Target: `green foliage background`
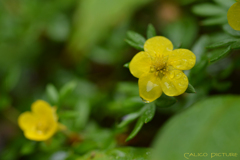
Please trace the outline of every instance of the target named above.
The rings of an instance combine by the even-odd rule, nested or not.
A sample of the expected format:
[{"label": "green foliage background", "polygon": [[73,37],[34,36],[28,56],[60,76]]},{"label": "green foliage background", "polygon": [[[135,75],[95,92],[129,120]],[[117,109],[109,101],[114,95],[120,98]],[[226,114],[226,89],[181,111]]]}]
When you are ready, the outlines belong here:
[{"label": "green foliage background", "polygon": [[[240,31],[233,30],[227,23],[227,10],[235,1],[229,0],[95,0],[0,0],[0,154],[1,160],[29,160],[33,159],[40,160],[44,159],[57,160],[134,160],[174,160],[185,160],[184,153],[240,153],[239,143],[240,123],[239,119],[240,95],[240,58],[239,54],[240,44]],[[137,52],[142,49],[143,42],[156,34],[165,36],[173,42],[175,48],[186,48],[192,50],[197,58],[195,67],[191,70],[185,72],[191,84],[186,93],[177,97],[170,97],[163,95],[154,103],[147,104],[142,101],[138,93],[137,79],[132,76],[128,69],[128,63]],[[68,132],[59,132],[50,140],[46,142],[37,142],[26,139],[17,124],[17,118],[22,112],[30,110],[31,104],[38,99],[42,99],[57,107],[59,121],[69,128]],[[211,159],[207,157],[192,157],[192,159]],[[226,159],[230,157],[216,157],[220,159]]]}]

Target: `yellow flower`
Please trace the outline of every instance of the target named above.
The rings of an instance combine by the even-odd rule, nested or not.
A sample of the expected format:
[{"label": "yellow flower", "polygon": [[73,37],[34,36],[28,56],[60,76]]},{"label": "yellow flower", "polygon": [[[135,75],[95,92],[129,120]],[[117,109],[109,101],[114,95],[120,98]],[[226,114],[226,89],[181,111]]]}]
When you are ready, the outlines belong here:
[{"label": "yellow flower", "polygon": [[185,49],[177,49],[173,50],[173,46],[170,40],[164,37],[160,36],[156,36],[147,40],[144,45],[144,51],[137,53],[133,58],[130,63],[129,67],[131,72],[133,76],[139,78],[138,84],[140,97],[149,102],[153,101],[160,97],[163,91],[166,95],[171,96],[176,96],[181,94],[185,92],[188,86],[188,77],[180,70],[188,70],[192,68],[195,64],[196,60],[196,56],[189,50]]},{"label": "yellow flower", "polygon": [[240,32],[240,1],[238,0],[238,2],[234,3],[229,9],[227,14],[228,22],[231,27],[236,30],[239,30]]},{"label": "yellow flower", "polygon": [[58,128],[58,124],[57,120],[58,120],[56,113],[56,109],[52,107],[46,102],[42,100],[38,100],[32,104],[31,108],[32,112],[27,111],[21,114],[18,119],[18,123],[21,129],[23,130],[25,137],[31,140],[40,141],[44,141],[48,139],[54,135]]}]

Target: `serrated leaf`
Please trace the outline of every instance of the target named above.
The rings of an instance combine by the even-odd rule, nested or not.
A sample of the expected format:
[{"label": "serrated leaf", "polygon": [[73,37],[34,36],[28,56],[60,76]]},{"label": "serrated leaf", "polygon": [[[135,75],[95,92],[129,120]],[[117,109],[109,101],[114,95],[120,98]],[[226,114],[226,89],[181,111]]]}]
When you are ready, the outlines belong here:
[{"label": "serrated leaf", "polygon": [[138,50],[139,50],[143,51],[144,49],[143,45],[142,44],[138,44],[130,40],[126,39],[125,41],[131,46]]},{"label": "serrated leaf", "polygon": [[164,108],[165,107],[169,107],[176,103],[177,101],[177,99],[173,97],[168,96],[163,93],[160,98],[159,98],[156,100],[155,101],[156,107]]},{"label": "serrated leaf", "polygon": [[130,134],[127,138],[126,141],[128,141],[135,137],[137,134],[141,129],[144,123],[144,119],[143,121],[142,117],[140,117],[137,122],[134,128]]},{"label": "serrated leaf", "polygon": [[146,108],[142,115],[142,120],[145,122],[143,123],[147,123],[152,120],[153,116],[154,118],[156,108],[154,103],[149,103],[151,104],[146,105]]},{"label": "serrated leaf", "polygon": [[217,25],[226,24],[228,22],[227,19],[226,15],[222,15],[224,16],[220,16],[208,18],[202,21],[201,20],[201,25],[206,26]]},{"label": "serrated leaf", "polygon": [[148,25],[147,33],[147,37],[148,39],[153,37],[156,36],[156,32],[155,27],[151,24]]},{"label": "serrated leaf", "polygon": [[213,16],[226,15],[227,11],[227,10],[224,9],[219,6],[209,3],[204,3],[200,4],[193,6],[192,11],[194,13],[197,15],[202,16]]},{"label": "serrated leaf", "polygon": [[144,44],[146,40],[142,35],[136,32],[132,31],[128,31],[127,33],[127,37],[132,41],[137,44],[144,45]]},{"label": "serrated leaf", "polygon": [[211,64],[212,63],[215,62],[228,55],[228,54],[231,50],[231,46],[227,47],[224,51],[223,49],[223,52],[219,53],[213,57],[209,60]]},{"label": "serrated leaf", "polygon": [[223,30],[227,33],[233,36],[240,37],[240,31],[235,30],[228,24],[224,25],[223,26]]},{"label": "serrated leaf", "polygon": [[130,62],[129,62],[127,64],[126,62],[123,66],[126,68],[130,68],[129,67]]},{"label": "serrated leaf", "polygon": [[55,105],[55,103],[56,105],[59,99],[59,95],[57,90],[54,85],[50,84],[48,84],[46,88],[46,93],[48,98],[50,102],[51,103]]},{"label": "serrated leaf", "polygon": [[221,47],[226,46],[233,43],[234,42],[238,40],[235,39],[228,39],[218,42],[212,44],[206,47],[206,48],[211,49]]},{"label": "serrated leaf", "polygon": [[231,47],[230,45],[231,49],[240,49],[240,40],[237,41],[232,44],[231,43]]},{"label": "serrated leaf", "polygon": [[188,82],[188,87],[186,91],[184,92],[189,93],[196,93],[196,91],[194,87],[189,83]]}]

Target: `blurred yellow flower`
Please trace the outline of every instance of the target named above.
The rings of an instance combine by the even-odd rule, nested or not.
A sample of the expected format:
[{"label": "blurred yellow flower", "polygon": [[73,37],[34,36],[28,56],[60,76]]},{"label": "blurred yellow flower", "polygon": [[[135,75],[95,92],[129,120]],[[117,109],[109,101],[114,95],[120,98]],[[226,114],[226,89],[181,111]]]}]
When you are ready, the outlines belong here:
[{"label": "blurred yellow flower", "polygon": [[188,86],[188,77],[180,70],[188,70],[192,68],[195,64],[196,60],[196,56],[189,50],[185,49],[177,49],[173,50],[173,46],[170,40],[164,37],[160,36],[156,36],[147,40],[144,45],[144,51],[138,53],[134,56],[129,65],[130,70],[131,74],[139,79],[138,84],[140,97],[149,102],[153,101],[160,97],[163,91],[166,95],[171,96],[176,96],[181,94],[185,92]]},{"label": "blurred yellow flower", "polygon": [[27,111],[21,114],[18,119],[18,123],[21,129],[23,130],[25,137],[31,140],[40,141],[44,141],[50,138],[54,135],[58,128],[58,119],[56,113],[56,109],[52,107],[46,102],[42,100],[38,100],[32,104],[31,108],[32,112]]},{"label": "blurred yellow flower", "polygon": [[227,14],[228,22],[231,27],[236,30],[239,30],[240,32],[240,1],[238,0],[238,2],[234,3],[229,9]]}]

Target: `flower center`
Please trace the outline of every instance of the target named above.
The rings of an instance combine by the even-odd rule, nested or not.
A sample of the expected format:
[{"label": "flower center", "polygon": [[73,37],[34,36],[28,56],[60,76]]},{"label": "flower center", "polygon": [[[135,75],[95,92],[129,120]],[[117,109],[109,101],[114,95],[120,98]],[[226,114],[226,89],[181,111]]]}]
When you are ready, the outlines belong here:
[{"label": "flower center", "polygon": [[46,123],[48,122],[41,120],[43,121],[39,121],[36,126],[36,131],[40,134],[46,134],[50,128],[49,129],[49,124]]},{"label": "flower center", "polygon": [[167,64],[167,57],[165,57],[162,55],[155,55],[155,57],[156,58],[152,59],[152,64],[150,68],[150,72],[155,73],[156,76],[167,74],[165,73],[168,71]]}]

